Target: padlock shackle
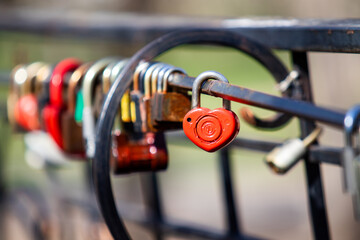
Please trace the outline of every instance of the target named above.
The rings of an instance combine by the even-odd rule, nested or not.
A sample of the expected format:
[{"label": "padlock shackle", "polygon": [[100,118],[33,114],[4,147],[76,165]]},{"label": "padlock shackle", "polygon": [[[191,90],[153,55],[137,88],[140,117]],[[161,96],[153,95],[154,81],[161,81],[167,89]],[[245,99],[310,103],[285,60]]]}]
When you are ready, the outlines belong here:
[{"label": "padlock shackle", "polygon": [[117,77],[121,72],[125,65],[126,65],[128,61],[127,57],[126,59],[123,59],[118,62],[113,68],[111,72],[110,81],[111,85],[112,85]]},{"label": "padlock shackle", "polygon": [[144,83],[143,85],[144,87],[144,97],[149,98],[151,97],[152,91],[151,87],[152,85],[151,78],[154,71],[155,70],[162,64],[158,62],[153,62],[149,64],[151,64],[145,71],[143,79]]},{"label": "padlock shackle", "polygon": [[345,140],[346,145],[350,147],[352,147],[352,135],[359,126],[360,114],[360,105],[355,105],[349,110],[347,112],[344,119]]},{"label": "padlock shackle", "polygon": [[111,81],[111,77],[113,69],[117,63],[118,62],[114,62],[110,64],[104,69],[101,79],[102,77],[102,86],[103,94],[107,94],[112,84]]},{"label": "padlock shackle", "polygon": [[135,69],[133,75],[133,90],[136,91],[142,91],[142,89],[140,89],[140,76],[142,72],[143,71],[148,68],[150,63],[146,61],[141,61]]},{"label": "padlock shackle", "polygon": [[19,86],[15,81],[15,76],[18,70],[24,66],[24,64],[20,64],[18,65],[17,65],[11,70],[10,77],[9,85],[10,89],[9,88],[10,93],[12,93],[17,96],[19,96],[20,90],[19,91]]},{"label": "padlock shackle", "polygon": [[[129,59],[122,59],[117,62],[114,62],[110,64],[105,68],[103,72],[102,78],[103,94],[107,94],[110,88],[117,76],[121,71],[126,64],[128,60]],[[116,119],[114,125],[114,129],[119,129],[121,133],[123,131],[122,114],[121,116],[122,110],[121,108],[120,108],[116,117]]]},{"label": "padlock shackle", "polygon": [[[155,68],[153,72],[151,75],[151,90],[152,94],[156,94],[154,93],[158,92],[158,83],[160,79],[160,72],[166,68],[166,69],[170,66],[167,64],[162,62],[158,62],[156,70]],[[163,72],[162,75],[164,74]]]},{"label": "padlock shackle", "polygon": [[16,66],[14,71],[12,75],[13,81],[14,89],[18,97],[24,96],[28,94],[34,93],[36,77],[39,70],[42,67],[47,64],[41,62],[35,62],[28,65],[20,65]]},{"label": "padlock shackle", "polygon": [[36,75],[34,90],[35,95],[38,96],[43,92],[43,88],[46,83],[50,81],[50,77],[52,72],[52,67],[50,64],[46,64],[39,69]]},{"label": "padlock shackle", "polygon": [[129,59],[124,59],[118,58],[120,59],[116,62],[111,63],[104,69],[102,77],[102,85],[103,93],[106,94],[107,94],[116,77],[120,72],[125,65],[128,60]]},{"label": "padlock shackle", "polygon": [[[201,107],[200,106],[200,95],[201,87],[203,83],[204,82],[211,79],[221,81],[226,83],[230,82],[221,74],[215,71],[205,71],[200,74],[195,78],[192,89],[192,103],[191,107],[192,109]],[[229,100],[223,99],[223,108],[228,109],[226,110],[231,110],[231,103]]]},{"label": "padlock shackle", "polygon": [[75,113],[76,97],[76,91],[79,86],[82,82],[82,80],[91,63],[87,63],[82,65],[73,72],[68,82],[67,95],[68,99],[67,100],[68,104],[67,105],[67,111],[73,114]]},{"label": "padlock shackle", "polygon": [[28,65],[17,65],[11,74],[12,81],[11,88],[16,94],[19,97],[29,94],[31,94],[35,93],[37,75],[39,71],[42,67],[47,66],[47,64],[42,62],[35,62]]},{"label": "padlock shackle", "polygon": [[26,82],[28,83],[27,85],[28,89],[24,89],[27,90],[26,93],[27,94],[35,94],[35,90],[36,82],[37,75],[39,71],[42,67],[46,66],[47,64],[43,62],[35,62],[30,64],[26,67],[27,77]]},{"label": "padlock shackle", "polygon": [[168,82],[169,78],[171,75],[172,74],[177,73],[187,75],[186,71],[180,68],[176,67],[173,67],[171,68],[165,72],[164,76],[162,82],[163,80],[162,87],[162,92],[167,92]]},{"label": "padlock shackle", "polygon": [[51,77],[49,87],[49,93],[50,103],[51,105],[59,108],[63,108],[64,107],[63,96],[63,91],[64,79],[65,75],[69,72],[75,71],[81,64],[80,61],[74,58],[68,58],[59,62],[54,68]]},{"label": "padlock shackle", "polygon": [[167,71],[171,69],[172,67],[171,65],[165,64],[165,66],[160,70],[158,75],[157,82],[156,90],[158,93],[162,93],[163,91],[163,85],[164,77]]},{"label": "padlock shackle", "polygon": [[85,145],[86,157],[92,158],[94,154],[95,148],[95,128],[96,126],[94,112],[92,107],[93,99],[93,89],[95,88],[96,80],[107,66],[116,60],[116,58],[110,57],[108,58],[104,58],[97,61],[89,67],[84,77],[82,85],[83,97],[84,103],[84,107],[82,113],[83,118],[82,120],[83,126],[82,124],[83,130],[83,137],[85,141]]},{"label": "padlock shackle", "polygon": [[[119,109],[116,121],[117,123],[114,124],[114,127],[119,129],[122,130],[123,128],[123,117],[124,115],[124,119],[130,120],[130,107],[129,98],[123,97],[121,101],[121,106]],[[112,70],[110,78],[111,85],[112,85],[119,74],[120,74],[124,67],[127,63],[129,59],[127,58],[126,58],[117,63]]]},{"label": "padlock shackle", "polygon": [[[261,118],[257,117],[251,109],[247,107],[242,107],[240,110],[240,114],[243,119],[249,124],[253,126],[258,128],[273,129],[277,129],[280,127],[286,126],[284,125],[289,122],[289,115],[284,114],[280,113],[274,115],[266,118]],[[276,79],[278,83],[277,82],[276,88],[281,92],[282,96],[291,97],[291,92],[289,92],[289,87],[291,83],[295,80],[299,78],[300,73],[296,70],[292,70],[283,80]]]},{"label": "padlock shackle", "polygon": [[115,58],[104,58],[97,61],[89,67],[84,77],[82,87],[83,91],[84,107],[90,107],[92,106],[93,98],[92,93],[95,86],[95,81],[96,79],[105,68],[114,61],[117,59]]},{"label": "padlock shackle", "polygon": [[28,77],[27,66],[25,65],[18,65],[18,68],[14,71],[13,80],[14,91],[16,94],[18,98],[25,95],[30,92],[31,85],[29,81],[27,81]]}]

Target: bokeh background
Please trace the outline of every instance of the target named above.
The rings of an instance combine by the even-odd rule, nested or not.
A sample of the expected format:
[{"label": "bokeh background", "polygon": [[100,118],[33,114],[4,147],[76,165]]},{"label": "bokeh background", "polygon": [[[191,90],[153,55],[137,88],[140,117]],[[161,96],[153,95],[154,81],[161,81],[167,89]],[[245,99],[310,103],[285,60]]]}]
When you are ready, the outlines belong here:
[{"label": "bokeh background", "polygon": [[[312,239],[307,208],[306,187],[303,164],[299,163],[290,172],[283,176],[274,175],[263,162],[263,154],[242,150],[231,150],[235,192],[241,227],[245,233],[269,239]],[[65,18],[67,12],[98,12],[116,14],[130,13],[152,15],[167,15],[224,18],[264,17],[310,18],[357,18],[360,14],[360,3],[354,0],[338,1],[264,1],[222,1],[190,0],[177,1],[153,0],[107,0],[47,1],[5,0],[0,3],[3,10],[15,8],[63,11]],[[171,219],[207,227],[220,231],[225,230],[223,202],[218,167],[215,154],[206,153],[196,148],[188,141],[183,143],[169,137],[168,146],[171,159],[169,169],[159,174],[161,190],[166,215]],[[140,46],[127,47],[110,40],[88,39],[77,39],[70,36],[60,38],[24,33],[0,32],[0,69],[2,78],[6,78],[15,64],[39,61],[54,63],[66,57],[77,57],[85,61],[92,61],[107,56],[131,56]],[[265,69],[243,54],[222,48],[200,47],[191,46],[178,48],[161,56],[159,60],[184,68],[190,75],[195,76],[204,70],[215,70],[224,74],[232,83],[273,94],[278,94],[274,87],[274,81]],[[359,101],[357,89],[359,89],[360,58],[358,54],[310,53],[309,58],[311,81],[316,104],[336,108],[347,109]],[[40,191],[49,205],[56,201],[56,189],[52,189],[45,171],[30,168],[24,160],[25,147],[22,134],[12,134],[2,111],[0,130],[2,173],[7,189],[25,188]],[[331,233],[333,239],[358,239],[360,235],[359,224],[353,220],[351,199],[343,193],[341,169],[335,166],[321,165]],[[142,211],[142,197],[138,174],[114,178],[114,186],[119,202],[131,202],[130,211]],[[68,195],[86,199],[84,191],[84,167],[82,163],[73,163],[63,168],[56,170],[64,190]],[[242,122],[239,136],[247,138],[282,141],[288,138],[299,136],[298,120],[293,120],[287,127],[275,132],[254,130]],[[60,220],[93,232],[91,224],[83,226],[87,217],[79,213],[61,217],[58,210],[55,206],[51,211]],[[341,131],[326,127],[319,143],[334,146],[343,146],[343,135]],[[7,227],[10,235],[9,239],[28,239],[24,231],[15,218]],[[137,227],[129,222],[130,233],[138,239],[152,239],[145,230]],[[222,100],[204,96],[202,100],[203,105],[210,107],[220,106]],[[289,52],[276,50],[275,54],[291,69]],[[7,95],[7,85],[2,83],[0,93],[0,101],[4,105]],[[89,239],[87,233],[79,231],[77,239]],[[259,114],[267,116],[272,113],[259,109],[253,109]],[[236,113],[242,105],[233,103],[233,109]],[[65,239],[54,236],[50,239]]]}]

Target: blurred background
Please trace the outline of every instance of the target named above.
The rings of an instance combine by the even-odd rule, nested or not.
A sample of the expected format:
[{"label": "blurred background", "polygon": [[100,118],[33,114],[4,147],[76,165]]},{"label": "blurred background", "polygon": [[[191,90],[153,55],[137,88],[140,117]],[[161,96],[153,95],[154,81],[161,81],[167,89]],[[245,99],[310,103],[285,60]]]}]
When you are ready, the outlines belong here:
[{"label": "blurred background", "polygon": [[[234,185],[241,227],[245,233],[268,239],[312,239],[307,207],[306,186],[303,163],[299,163],[285,176],[274,175],[263,162],[263,154],[242,150],[234,150],[230,153],[233,159],[232,169],[234,176]],[[119,14],[130,13],[135,14],[221,18],[272,17],[301,18],[357,18],[360,14],[360,3],[354,0],[338,1],[263,1],[226,1],[186,0],[180,1],[146,0],[77,0],[51,1],[3,0],[0,4],[1,10],[17,8],[35,10],[48,10],[64,12],[64,18],[68,12],[81,14],[86,13]],[[168,170],[159,174],[161,190],[166,215],[171,219],[207,227],[220,231],[225,229],[223,204],[218,167],[215,154],[206,153],[194,147],[190,142],[180,142],[169,137],[170,166]],[[0,73],[2,78],[6,78],[13,67],[20,63],[39,61],[54,63],[68,57],[77,57],[85,61],[93,61],[103,57],[116,55],[129,57],[145,43],[126,46],[111,40],[90,39],[66,37],[40,36],[35,34],[0,31]],[[278,95],[272,78],[269,73],[250,58],[240,53],[223,48],[184,46],[171,51],[157,59],[185,69],[192,77],[206,70],[215,70],[221,72],[234,84]],[[359,101],[357,90],[360,86],[358,81],[360,60],[359,54],[309,53],[311,81],[316,104],[334,108],[347,109]],[[40,192],[47,205],[52,206],[56,199],[57,189],[53,189],[46,172],[29,167],[24,159],[25,147],[22,134],[13,134],[5,120],[6,113],[2,112],[0,126],[1,161],[6,190],[22,188]],[[333,239],[358,239],[360,235],[359,224],[353,219],[351,198],[343,193],[341,169],[337,166],[321,165],[330,229]],[[138,173],[114,178],[114,188],[119,202],[131,202],[130,211],[142,211],[142,199]],[[71,163],[65,167],[55,171],[67,195],[84,198],[84,163]],[[51,213],[56,215],[57,219],[77,227],[77,239],[91,239],[88,235],[109,237],[103,225],[92,226],[87,216],[74,210],[70,215],[61,216],[62,209],[51,208]],[[298,120],[293,120],[288,126],[275,132],[255,130],[242,121],[239,136],[247,138],[282,141],[299,135]],[[319,143],[332,146],[343,146],[343,132],[326,127]],[[7,228],[8,239],[28,239],[25,231],[10,212]],[[137,239],[151,239],[144,229],[134,226],[131,222],[127,222],[130,232]],[[202,97],[202,105],[212,107],[221,106],[221,100],[210,97]],[[276,55],[291,69],[290,56],[287,51],[275,51]],[[7,84],[0,83],[0,102],[5,103],[7,95]],[[256,112],[263,116],[272,115],[270,112],[254,108]],[[238,113],[241,104],[232,104],[233,110]],[[53,236],[49,239],[65,239],[64,235],[59,238]],[[66,231],[59,228],[51,231]]]}]

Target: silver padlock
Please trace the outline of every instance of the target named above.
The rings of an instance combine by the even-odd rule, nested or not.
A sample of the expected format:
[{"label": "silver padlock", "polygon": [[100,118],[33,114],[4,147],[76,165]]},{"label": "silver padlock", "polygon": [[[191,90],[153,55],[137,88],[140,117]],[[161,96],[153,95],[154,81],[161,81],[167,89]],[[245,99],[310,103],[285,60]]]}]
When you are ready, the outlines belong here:
[{"label": "silver padlock", "polygon": [[322,130],[321,128],[316,128],[312,133],[302,140],[298,138],[285,141],[282,145],[274,148],[270,153],[265,156],[265,161],[270,167],[273,171],[279,174],[284,174],[302,158],[306,152],[308,147],[317,139],[320,134]]},{"label": "silver padlock", "polygon": [[360,168],[360,161],[359,146],[354,146],[353,135],[359,128],[360,112],[360,105],[356,105],[347,112],[344,119],[345,141],[345,147],[344,147],[342,163],[344,179],[344,187],[345,191],[352,195],[353,201],[354,215],[357,220],[360,220]]}]

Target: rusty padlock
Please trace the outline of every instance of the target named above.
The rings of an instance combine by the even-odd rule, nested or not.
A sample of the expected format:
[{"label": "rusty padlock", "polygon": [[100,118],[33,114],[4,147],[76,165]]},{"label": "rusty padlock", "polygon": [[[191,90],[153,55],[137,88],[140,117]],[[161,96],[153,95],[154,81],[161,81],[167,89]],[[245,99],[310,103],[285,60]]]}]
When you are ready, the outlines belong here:
[{"label": "rusty padlock", "polygon": [[240,128],[240,124],[237,115],[231,111],[230,101],[223,99],[223,108],[219,108],[212,110],[200,106],[200,92],[202,83],[207,80],[213,79],[228,83],[228,81],[224,76],[217,72],[213,71],[207,71],[200,74],[194,81],[192,91],[192,108],[185,116],[183,120],[183,130],[187,137],[196,145],[206,151],[213,152],[220,149],[230,143],[237,135]]},{"label": "rusty padlock", "polygon": [[[173,74],[181,74],[186,75],[186,73],[183,69],[174,67],[169,65],[165,66],[163,65],[157,68],[162,68],[158,71],[153,71],[152,86],[157,86],[153,94],[151,106],[151,125],[158,130],[181,129],[184,116],[191,110],[191,103],[190,98],[186,92],[182,92],[168,91],[168,81],[169,77]],[[157,84],[153,83],[157,81]]]},{"label": "rusty padlock", "polygon": [[152,90],[151,87],[152,83],[151,82],[152,76],[155,70],[161,66],[162,66],[162,63],[155,62],[151,62],[147,68],[143,70],[143,74],[140,75],[139,80],[142,83],[143,87],[143,93],[144,95],[142,99],[143,105],[146,113],[144,118],[143,121],[143,131],[146,132],[155,132],[158,130],[152,126],[151,120],[152,116],[151,116],[153,105],[152,106],[153,100]]},{"label": "rusty padlock", "polygon": [[77,123],[74,118],[76,99],[76,95],[80,88],[81,88],[82,80],[86,72],[90,65],[90,62],[82,65],[78,68],[72,73],[68,82],[66,91],[67,101],[67,106],[66,110],[62,113],[61,118],[61,128],[63,140],[63,148],[65,152],[72,154],[79,155],[83,155],[85,150],[82,135],[82,126]]}]

